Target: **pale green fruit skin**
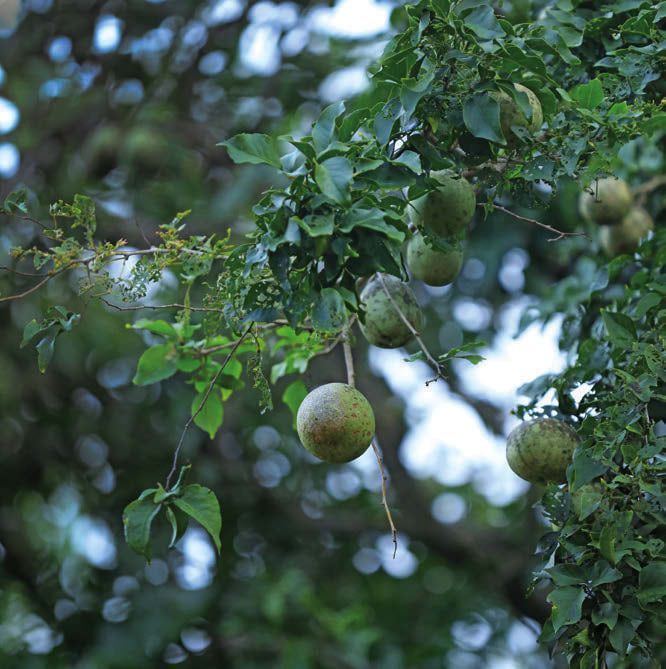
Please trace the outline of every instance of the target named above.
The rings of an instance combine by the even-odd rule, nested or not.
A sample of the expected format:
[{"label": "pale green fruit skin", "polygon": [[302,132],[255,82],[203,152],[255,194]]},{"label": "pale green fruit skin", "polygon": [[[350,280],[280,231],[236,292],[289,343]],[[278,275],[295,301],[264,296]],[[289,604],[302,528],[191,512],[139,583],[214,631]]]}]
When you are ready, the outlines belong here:
[{"label": "pale green fruit skin", "polygon": [[333,463],[349,462],[363,454],[371,443],[375,430],[375,417],[371,406],[365,396],[352,386],[342,383],[330,383],[317,387],[305,397],[297,412],[297,431],[302,444],[312,455],[326,462]]},{"label": "pale green fruit skin", "polygon": [[520,425],[510,433],[507,440],[506,455],[507,461],[512,470],[520,477],[532,483],[562,483],[566,481],[566,469],[572,459],[573,452],[580,440],[576,432],[563,421],[549,418],[540,418]]},{"label": "pale green fruit skin", "polygon": [[444,286],[450,284],[460,273],[463,262],[463,252],[459,245],[452,245],[451,249],[445,252],[432,249],[425,241],[422,235],[416,235],[410,241],[407,248],[407,263],[414,278],[418,279],[431,286]]},{"label": "pale green fruit skin", "polygon": [[[587,220],[594,223],[610,225],[617,224],[629,213],[632,207],[633,197],[629,185],[622,179],[610,177],[590,183],[590,192],[585,191],[579,195],[579,212]],[[595,201],[595,192],[597,196]]]},{"label": "pale green fruit skin", "polygon": [[645,238],[654,227],[654,222],[648,212],[641,208],[634,206],[618,225],[602,227],[600,231],[600,243],[603,250],[611,257],[625,253],[633,253],[638,247],[641,239]]},{"label": "pale green fruit skin", "polygon": [[437,190],[430,192],[413,202],[413,206],[416,213],[412,216],[413,223],[418,227],[424,227],[436,237],[448,238],[463,235],[475,211],[476,205],[476,197],[473,187],[463,176],[458,178],[446,171],[430,172],[431,177],[437,180],[440,184]]},{"label": "pale green fruit skin", "polygon": [[[377,277],[373,277],[363,289],[360,295],[362,307],[365,311],[365,323],[360,323],[360,330],[369,343],[382,348],[396,348],[404,345],[414,336],[402,319],[384,290],[382,283]],[[392,297],[413,328],[418,332],[423,325],[423,315],[414,294],[407,284],[392,275],[383,274],[384,283]]]},{"label": "pale green fruit skin", "polygon": [[532,111],[532,116],[529,121],[513,98],[504,91],[497,91],[490,94],[493,99],[497,101],[500,107],[500,126],[503,134],[509,146],[514,145],[520,141],[516,134],[511,130],[511,126],[524,127],[533,135],[539,131],[543,123],[543,113],[540,101],[534,92],[528,88],[518,83],[514,83],[514,87],[517,92],[526,94],[529,100]]}]

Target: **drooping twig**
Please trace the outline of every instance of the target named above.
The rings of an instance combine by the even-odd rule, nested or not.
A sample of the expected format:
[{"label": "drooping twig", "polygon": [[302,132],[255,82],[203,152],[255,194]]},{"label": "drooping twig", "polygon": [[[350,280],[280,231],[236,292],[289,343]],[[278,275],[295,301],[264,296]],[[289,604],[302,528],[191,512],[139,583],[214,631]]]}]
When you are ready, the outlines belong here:
[{"label": "drooping twig", "polygon": [[633,194],[636,199],[636,205],[640,207],[644,205],[648,195],[654,190],[662,186],[666,185],[666,175],[658,175],[632,189]]},{"label": "drooping twig", "polygon": [[[387,499],[387,477],[384,470],[381,455],[376,444],[376,439],[373,437],[371,444],[379,466],[382,483],[382,504],[386,513],[391,531],[394,548],[393,559],[395,559],[397,548],[397,531],[393,521]],[[350,386],[355,387],[355,373],[350,338],[350,332],[351,322],[344,327],[342,333],[342,337],[344,356],[347,375],[347,381]]]},{"label": "drooping twig", "polygon": [[231,359],[237,349],[250,332],[254,325],[254,320],[249,325],[238,340],[234,344],[232,349],[223,362],[208,386],[206,393],[199,407],[186,422],[174,454],[172,467],[166,479],[165,486],[165,490],[169,490],[171,478],[176,471],[179,453],[186,433],[196,417],[202,410],[206,403],[211,392],[214,387],[216,382],[226,365]]},{"label": "drooping twig", "polygon": [[387,478],[383,466],[382,458],[375,439],[373,438],[372,443],[372,447],[376,457],[380,470],[382,481],[382,504],[384,507],[389,523],[391,529],[392,539],[394,547],[393,559],[395,559],[397,548],[397,531],[393,521],[389,506],[387,500],[387,485],[386,487]]},{"label": "drooping twig", "polygon": [[0,298],[0,303],[21,299],[40,289],[43,286],[58,275],[63,272],[67,269],[69,269],[69,266],[67,267],[52,273],[48,275],[41,281],[29,289],[19,294],[12,295]]},{"label": "drooping twig", "polygon": [[384,291],[393,306],[403,322],[407,327],[417,341],[428,362],[436,373],[435,377],[425,382],[426,387],[440,378],[446,380],[443,369],[432,355],[421,338],[419,332],[414,328],[400,308],[388,289],[381,273],[377,274]]},{"label": "drooping twig", "polygon": [[[492,206],[493,208],[517,219],[518,220],[534,224],[558,235],[559,236],[546,240],[549,242],[558,241],[567,237],[574,236],[582,236],[588,238],[585,232],[564,232],[535,219],[522,216],[511,211],[500,205],[493,203]],[[481,203],[476,206],[483,207],[487,206],[483,203]]]},{"label": "drooping twig", "polygon": [[175,303],[163,305],[156,305],[124,306],[117,305],[112,303],[103,297],[98,296],[100,300],[110,307],[119,311],[137,311],[145,309],[152,310],[172,309],[177,308],[183,310],[198,312],[209,312],[224,313],[224,309],[209,307],[195,307],[187,305]]}]

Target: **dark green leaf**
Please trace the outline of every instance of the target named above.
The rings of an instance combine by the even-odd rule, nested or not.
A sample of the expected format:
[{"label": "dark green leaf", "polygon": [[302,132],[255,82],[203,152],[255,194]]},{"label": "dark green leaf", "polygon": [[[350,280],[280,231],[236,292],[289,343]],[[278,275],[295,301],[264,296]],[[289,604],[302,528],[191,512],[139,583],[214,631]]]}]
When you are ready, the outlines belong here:
[{"label": "dark green leaf", "polygon": [[318,330],[325,332],[337,332],[341,330],[347,319],[347,312],[343,297],[333,288],[326,288],[321,291],[320,298],[314,306],[311,317],[314,327]]},{"label": "dark green leaf", "polygon": [[468,27],[482,39],[487,40],[504,37],[505,33],[495,16],[493,9],[488,5],[478,7],[465,16],[464,23],[466,27]]},{"label": "dark green leaf", "polygon": [[296,416],[301,403],[308,393],[308,391],[305,385],[301,379],[292,382],[285,390],[283,394],[282,399],[289,408],[293,416],[293,426],[295,429],[296,423]]},{"label": "dark green leaf", "polygon": [[214,493],[209,489],[197,484],[192,484],[185,487],[182,492],[181,496],[175,498],[173,502],[178,508],[201,524],[211,537],[219,555],[221,548],[220,536],[221,524],[221,516],[219,503]]},{"label": "dark green leaf", "polygon": [[4,212],[11,215],[19,213],[22,214],[28,214],[27,201],[27,192],[25,188],[21,188],[11,192],[5,197],[3,208]]},{"label": "dark green leaf", "polygon": [[636,328],[634,322],[627,316],[621,313],[611,312],[606,310],[602,310],[602,317],[610,338],[615,345],[621,347],[630,347],[637,338]]},{"label": "dark green leaf", "polygon": [[166,505],[166,516],[172,528],[172,536],[169,544],[169,548],[175,547],[175,545],[184,534],[187,529],[189,522],[189,517],[177,507],[170,505]]},{"label": "dark green leaf", "polygon": [[323,110],[313,128],[312,133],[314,144],[318,154],[328,147],[335,138],[335,120],[344,112],[345,106],[344,102],[340,101],[328,106]]},{"label": "dark green leaf", "polygon": [[36,348],[38,352],[38,366],[41,373],[45,373],[45,372],[53,357],[55,340],[58,334],[59,330],[54,330],[43,338],[37,345]]},{"label": "dark green leaf", "polygon": [[581,619],[582,604],[585,598],[585,592],[583,588],[569,587],[557,587],[547,596],[547,600],[553,604],[551,618],[555,633],[563,626],[572,624],[577,622]]},{"label": "dark green leaf", "polygon": [[506,142],[502,133],[500,125],[500,110],[498,102],[490,97],[487,93],[478,93],[467,100],[464,105],[463,110],[463,119],[466,127],[474,136],[492,141],[504,145]]},{"label": "dark green leaf", "polygon": [[350,192],[349,191],[353,176],[353,171],[350,162],[344,157],[339,156],[331,158],[316,166],[315,171],[315,180],[321,191],[325,195],[337,204],[347,206],[351,204]]},{"label": "dark green leaf", "polygon": [[152,522],[155,517],[161,508],[161,504],[154,504],[152,497],[146,496],[141,499],[137,499],[126,506],[123,513],[123,523],[125,538],[128,545],[132,550],[139,554],[144,556],[149,562],[151,558],[150,531]]},{"label": "dark green leaf", "polygon": [[652,562],[644,567],[640,573],[639,578],[639,583],[638,598],[641,603],[646,603],[659,601],[666,596],[666,562],[662,560]]}]

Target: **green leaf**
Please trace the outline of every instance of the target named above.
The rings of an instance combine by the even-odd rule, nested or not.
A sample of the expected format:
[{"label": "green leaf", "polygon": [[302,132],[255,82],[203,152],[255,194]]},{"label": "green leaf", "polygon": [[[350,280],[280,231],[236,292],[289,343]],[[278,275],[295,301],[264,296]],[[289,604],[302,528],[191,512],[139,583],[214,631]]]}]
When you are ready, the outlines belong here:
[{"label": "green leaf", "polygon": [[612,564],[616,564],[617,560],[615,549],[615,545],[617,541],[617,528],[614,523],[609,525],[604,525],[601,531],[599,539],[599,549],[601,554]]},{"label": "green leaf", "polygon": [[593,110],[603,101],[604,97],[602,84],[599,79],[593,79],[588,83],[574,87],[570,92],[571,98],[577,102],[582,108]]},{"label": "green leaf", "polygon": [[[220,388],[213,387],[203,407],[195,417],[194,422],[196,425],[209,434],[210,439],[213,439],[223,420],[223,406]],[[207,388],[195,396],[191,405],[191,414],[194,415],[200,408],[204,400],[207,390]]]},{"label": "green leaf", "polygon": [[282,396],[282,399],[289,408],[293,416],[293,427],[296,428],[296,416],[301,403],[308,393],[308,391],[305,385],[301,379],[297,379],[286,388]]},{"label": "green leaf", "polygon": [[656,293],[647,293],[641,297],[634,310],[634,317],[637,319],[641,319],[651,310],[659,305],[662,299],[661,296]]},{"label": "green leaf", "polygon": [[38,352],[38,366],[41,373],[45,373],[45,372],[53,357],[55,340],[60,330],[54,330],[43,338],[37,345],[36,348]]},{"label": "green leaf", "polygon": [[47,323],[41,322],[41,323],[33,319],[24,327],[23,336],[20,346],[22,348],[29,343],[30,340],[37,334],[47,329],[53,325],[53,321],[48,321]]},{"label": "green leaf", "polygon": [[556,633],[562,626],[572,624],[577,622],[581,619],[582,604],[585,598],[585,592],[583,588],[569,587],[557,587],[547,597],[547,601],[553,603],[551,617],[554,630]]},{"label": "green leaf", "polygon": [[189,524],[189,517],[178,508],[171,505],[166,505],[166,516],[172,528],[172,536],[169,544],[169,548],[175,547],[175,545],[184,534]]},{"label": "green leaf", "polygon": [[312,130],[312,135],[317,154],[328,148],[336,136],[335,131],[335,120],[344,112],[345,106],[344,102],[340,101],[326,107],[321,113]]},{"label": "green leaf", "polygon": [[181,496],[175,498],[173,502],[178,508],[201,524],[204,529],[209,533],[219,554],[221,550],[220,534],[221,528],[221,515],[218,501],[214,493],[209,489],[197,484],[191,484],[184,488]]},{"label": "green leaf", "polygon": [[639,578],[639,589],[637,595],[639,600],[642,604],[659,601],[666,596],[666,562],[662,561],[655,561],[644,567],[640,573]]},{"label": "green leaf", "polygon": [[615,568],[610,566],[610,564],[604,560],[600,560],[594,564],[587,576],[587,581],[589,586],[594,588],[600,585],[615,582],[622,579],[622,572]]},{"label": "green leaf", "polygon": [[136,373],[133,379],[133,383],[137,385],[145,385],[152,384],[170,377],[177,371],[179,354],[171,344],[164,344],[150,347],[142,354],[139,360]]},{"label": "green leaf", "polygon": [[252,134],[240,134],[220,143],[216,145],[226,147],[232,160],[236,163],[267,164],[279,169],[281,166],[274,139],[267,135],[254,133]]},{"label": "green leaf", "polygon": [[11,192],[5,197],[3,208],[4,212],[10,215],[13,215],[17,213],[28,214],[27,201],[27,192],[25,188],[21,188]]},{"label": "green leaf", "polygon": [[468,130],[476,137],[485,139],[505,145],[506,142],[501,130],[500,123],[500,108],[498,102],[490,97],[487,93],[478,93],[467,100],[464,105],[463,110],[463,120]]},{"label": "green leaf", "polygon": [[605,602],[600,604],[599,609],[592,612],[592,622],[596,625],[605,624],[611,631],[615,626],[618,620],[618,606],[612,602]]},{"label": "green leaf", "polygon": [[630,347],[637,338],[636,328],[634,322],[627,316],[621,313],[610,312],[602,309],[601,311],[604,324],[613,343],[619,347]]},{"label": "green leaf", "polygon": [[178,337],[178,333],[171,324],[163,320],[158,320],[152,321],[148,319],[142,318],[132,324],[127,327],[134,329],[146,330],[170,337]]},{"label": "green leaf", "polygon": [[315,171],[315,180],[321,191],[325,195],[337,204],[348,206],[351,204],[350,187],[353,177],[353,172],[351,164],[346,158],[340,156],[331,158],[316,166]]},{"label": "green leaf", "polygon": [[464,17],[464,25],[472,30],[476,35],[485,40],[489,40],[502,37],[506,34],[497,20],[491,7],[486,5],[478,7]]},{"label": "green leaf", "polygon": [[324,332],[339,332],[347,321],[347,313],[344,300],[338,291],[333,288],[326,288],[321,291],[320,298],[315,305],[312,311],[311,319],[313,324],[316,329]]},{"label": "green leaf", "polygon": [[151,555],[150,532],[152,522],[155,517],[161,508],[161,504],[155,504],[150,496],[145,496],[132,502],[125,507],[123,514],[123,523],[125,539],[129,547],[135,552],[144,556],[150,563]]},{"label": "green leaf", "polygon": [[372,209],[366,209],[354,207],[345,213],[343,217],[339,228],[341,232],[347,233],[357,227],[362,227],[377,231],[398,242],[402,243],[405,238],[404,232],[391,225],[387,224],[384,219],[384,212],[378,208]]}]

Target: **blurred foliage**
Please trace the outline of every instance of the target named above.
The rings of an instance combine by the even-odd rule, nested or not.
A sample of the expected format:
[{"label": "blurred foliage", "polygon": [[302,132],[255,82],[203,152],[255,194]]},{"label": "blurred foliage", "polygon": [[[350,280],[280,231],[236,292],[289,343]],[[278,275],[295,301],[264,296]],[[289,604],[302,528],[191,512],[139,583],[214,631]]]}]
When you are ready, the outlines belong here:
[{"label": "blurred foliage", "polygon": [[[393,40],[331,38],[314,29],[314,4],[234,1],[147,3],[26,1],[15,30],[0,40],[1,94],[20,111],[20,122],[7,138],[20,152],[20,167],[2,186],[9,198],[3,207],[1,295],[29,294],[4,304],[1,355],[0,652],[3,667],[146,667],[178,662],[191,667],[492,667],[511,658],[517,667],[553,666],[534,646],[534,633],[552,613],[542,584],[526,599],[531,571],[556,585],[548,598],[570,612],[545,624],[541,639],[560,643],[581,666],[646,667],[637,648],[625,660],[597,655],[612,626],[611,647],[622,654],[636,631],[659,662],[663,541],[635,545],[645,535],[663,532],[659,463],[664,439],[654,430],[664,398],[658,345],[663,348],[663,117],[660,111],[664,3],[614,3],[602,18],[588,2],[486,4],[435,0],[391,13]],[[501,508],[490,503],[479,480],[446,487],[433,475],[420,480],[406,466],[401,447],[407,428],[403,403],[369,364],[362,336],[355,341],[358,385],[374,407],[401,548],[394,562],[374,468],[317,465],[296,440],[290,411],[280,402],[267,414],[270,388],[292,408],[309,388],[345,377],[340,347],[323,357],[357,300],[355,279],[379,269],[401,274],[400,243],[408,232],[398,188],[411,185],[410,200],[430,187],[422,169],[452,167],[483,184],[488,208],[475,217],[467,234],[465,269],[453,286],[441,290],[414,286],[427,319],[422,335],[433,349],[445,352],[496,339],[507,313],[529,303],[521,326],[565,315],[561,346],[572,362],[566,373],[523,390],[535,403],[554,386],[558,401],[544,410],[581,418],[594,409],[602,413],[581,423],[588,446],[571,465],[574,488],[604,475],[603,497],[548,490],[544,510],[562,529],[545,537],[533,564],[528,561],[545,526],[535,490]],[[172,552],[166,549],[181,530],[161,516],[155,521],[151,564],[129,551],[123,540],[122,511],[140,492],[166,477],[180,434],[211,387],[216,409],[200,413],[183,440],[181,462],[192,462],[191,481],[216,493],[222,513],[220,560],[204,530],[193,523]],[[598,231],[580,219],[575,205],[581,187],[605,172],[624,176],[662,229],[636,256],[608,261],[599,248]],[[542,137],[521,136],[505,149],[491,93],[513,94],[510,81],[523,80],[540,96],[550,130]],[[374,62],[385,46],[383,61],[369,70],[377,85],[342,107],[333,102],[323,80],[333,72]],[[446,365],[447,388],[481,418],[491,435],[503,437],[507,410],[469,391],[457,364]],[[353,237],[326,271],[326,242],[342,207]],[[308,291],[320,301],[293,299],[280,330],[244,330],[239,319],[265,321],[284,316],[269,310]],[[635,615],[613,620],[613,584],[619,569],[635,590],[622,593]],[[583,538],[609,565],[602,576],[568,568],[585,556]],[[587,231],[549,244],[552,234],[496,208],[495,204],[563,231]],[[247,60],[257,34],[274,57],[259,74]],[[632,546],[619,546],[634,499],[643,520]],[[456,523],[438,521],[435,502],[444,498],[465,509]],[[598,391],[572,407],[571,391],[602,378]],[[283,248],[299,265],[289,290],[285,284]],[[173,303],[209,309],[203,314],[180,307],[154,314],[144,306]],[[293,199],[299,242],[288,227],[284,193]],[[42,268],[65,271],[32,293]],[[383,215],[353,218],[374,196]],[[345,292],[332,289],[342,267],[350,273]],[[309,315],[319,333],[293,330]],[[285,134],[301,154],[285,161]],[[353,262],[358,245],[373,266]],[[595,586],[609,597],[597,611]],[[103,238],[92,256],[80,251]],[[149,500],[164,502],[160,485]],[[610,438],[617,452],[603,451]]]}]

